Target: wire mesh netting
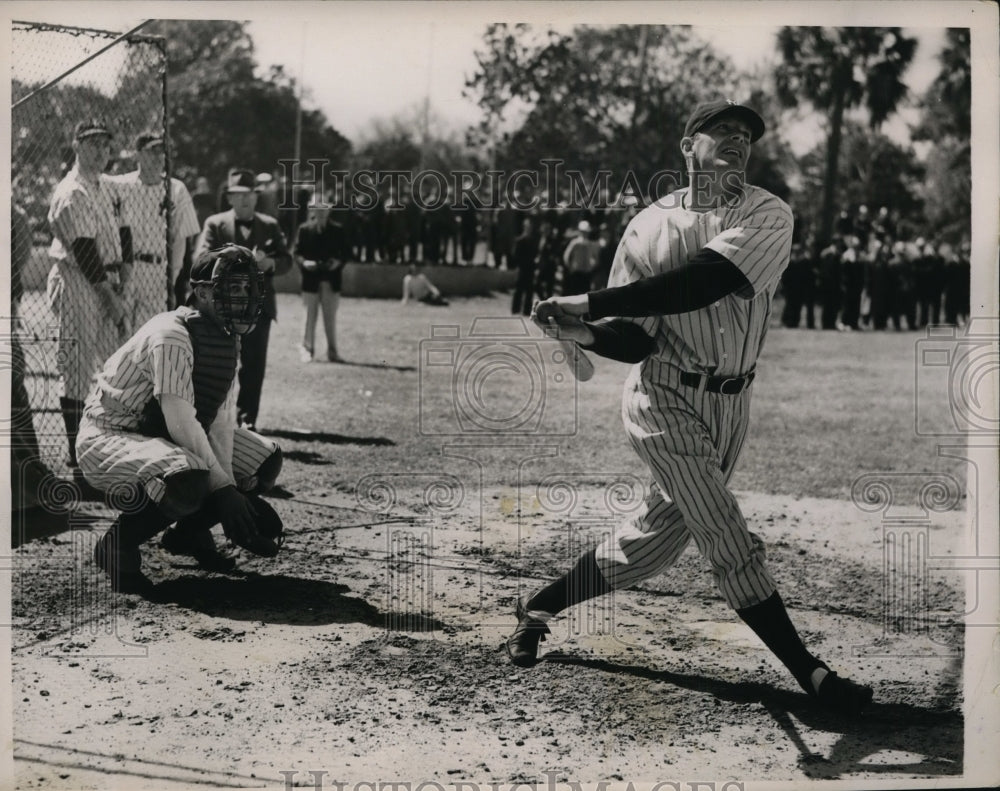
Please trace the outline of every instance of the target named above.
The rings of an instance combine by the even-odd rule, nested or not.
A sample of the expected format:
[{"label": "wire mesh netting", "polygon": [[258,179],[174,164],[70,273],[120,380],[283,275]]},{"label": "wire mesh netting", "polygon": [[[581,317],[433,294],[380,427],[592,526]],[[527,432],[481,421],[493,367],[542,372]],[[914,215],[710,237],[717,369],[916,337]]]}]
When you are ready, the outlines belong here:
[{"label": "wire mesh netting", "polygon": [[[168,308],[171,297],[170,283],[179,266],[170,233],[173,217],[167,154],[153,143],[143,155],[136,146],[145,132],[166,141],[166,57],[163,39],[132,34],[116,42],[121,33],[15,21],[12,33],[12,165],[11,334],[7,353],[12,374],[12,408],[9,435],[17,473],[19,459],[35,457],[56,475],[69,472],[67,432],[72,433],[91,380],[108,351],[95,341],[99,335],[111,352],[148,318]],[[97,239],[101,262],[125,309],[125,319],[108,327],[110,319],[75,259],[70,235],[87,236],[94,224],[105,228],[104,241]],[[111,149],[102,174],[89,176],[78,169],[73,130],[80,121],[99,121],[111,132]]]}]

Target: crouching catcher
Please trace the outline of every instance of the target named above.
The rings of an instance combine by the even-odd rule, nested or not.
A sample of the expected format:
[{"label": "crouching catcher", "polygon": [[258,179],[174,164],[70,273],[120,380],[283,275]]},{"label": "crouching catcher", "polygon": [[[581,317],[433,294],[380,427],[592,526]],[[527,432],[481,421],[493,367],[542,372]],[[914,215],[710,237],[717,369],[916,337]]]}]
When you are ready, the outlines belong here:
[{"label": "crouching catcher", "polygon": [[252,252],[244,247],[230,245],[202,254],[190,270],[191,295],[187,305],[155,316],[108,359],[86,402],[77,445],[79,464],[89,483],[105,492],[122,512],[95,547],[94,562],[109,575],[114,591],[145,593],[152,585],[141,569],[140,545],[163,531],[162,544],[171,553],[190,555],[206,570],[224,572],[234,568],[235,559],[217,548],[210,530],[220,522],[229,541],[255,554],[270,557],[277,555],[282,540],[282,520],[259,495],[273,487],[282,464],[281,450],[273,441],[236,425],[236,376],[241,337],[252,329],[260,315],[262,279]]}]

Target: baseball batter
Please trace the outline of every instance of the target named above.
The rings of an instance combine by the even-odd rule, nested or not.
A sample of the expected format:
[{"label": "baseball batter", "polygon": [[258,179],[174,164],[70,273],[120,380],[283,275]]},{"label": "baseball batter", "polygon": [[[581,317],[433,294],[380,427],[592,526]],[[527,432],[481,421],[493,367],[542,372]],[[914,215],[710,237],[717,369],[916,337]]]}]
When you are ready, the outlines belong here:
[{"label": "baseball batter", "polygon": [[209,530],[220,521],[229,540],[258,554],[272,556],[279,550],[280,520],[257,493],[271,489],[281,468],[281,449],[272,441],[236,425],[235,390],[240,337],[251,330],[260,310],[261,280],[253,253],[246,248],[232,245],[202,254],[192,268],[190,304],[154,317],[108,359],[86,402],[78,441],[79,465],[90,483],[104,492],[115,492],[127,506],[95,548],[95,563],[110,576],[115,591],[146,593],[151,585],[141,570],[140,545],[176,521],[178,525],[164,533],[163,544],[170,552],[194,556],[209,571],[231,570],[234,560],[218,551]]},{"label": "baseball batter", "polygon": [[135,147],[138,170],[107,179],[119,205],[119,223],[128,230],[123,237],[131,242],[131,250],[125,256],[132,261],[132,272],[125,298],[130,311],[129,321],[132,327],[137,328],[155,315],[168,309],[175,298],[175,282],[185,267],[185,257],[190,268],[190,260],[200,229],[190,194],[182,182],[172,177],[169,228],[171,240],[169,262],[167,252],[168,219],[164,181],[165,153],[163,136],[155,132],[144,132],[136,138]]},{"label": "baseball batter", "polygon": [[[872,690],[840,677],[806,650],[789,618],[766,566],[763,541],[750,532],[736,500],[727,486],[746,437],[752,380],[768,325],[773,295],[789,259],[793,221],[789,206],[773,195],[742,180],[752,144],[764,134],[764,123],[754,110],[725,100],[700,104],[689,118],[681,145],[691,175],[689,185],[644,210],[631,221],[617,249],[607,290],[551,299],[536,306],[536,319],[542,327],[555,317],[565,337],[610,358],[636,363],[625,385],[622,414],[628,438],[653,475],[653,486],[640,514],[620,527],[596,549],[584,554],[570,572],[517,604],[518,626],[506,645],[513,663],[528,667],[537,661],[538,643],[549,630],[545,623],[564,608],[614,589],[630,587],[665,570],[675,562],[692,539],[709,564],[724,599],[789,669],[802,688],[822,706],[854,715],[872,700]],[[580,320],[587,315],[593,319],[619,317],[595,324]]]},{"label": "baseball batter", "polygon": [[122,332],[126,318],[126,307],[121,295],[122,280],[128,273],[122,266],[121,243],[112,195],[103,172],[111,156],[112,134],[102,120],[86,120],[75,125],[73,144],[76,159],[73,167],[56,187],[51,198],[48,219],[53,236],[49,254],[53,262],[47,281],[47,297],[50,308],[59,322],[58,368],[63,379],[64,393],[60,403],[67,432],[70,467],[77,467],[75,444],[83,404],[93,375],[123,339]]}]

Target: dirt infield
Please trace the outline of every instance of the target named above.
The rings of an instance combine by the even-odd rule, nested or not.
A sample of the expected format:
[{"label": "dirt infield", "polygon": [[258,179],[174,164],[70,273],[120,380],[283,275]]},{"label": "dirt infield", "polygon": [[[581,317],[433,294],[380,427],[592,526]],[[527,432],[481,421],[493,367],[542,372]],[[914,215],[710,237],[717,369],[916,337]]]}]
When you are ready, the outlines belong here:
[{"label": "dirt infield", "polygon": [[[520,519],[507,491],[487,489],[442,518],[423,502],[424,489],[399,489],[396,506],[379,517],[346,493],[308,490],[274,504],[292,528],[284,552],[274,561],[244,558],[234,576],[207,575],[152,546],[146,565],[157,586],[156,601],[108,597],[94,567],[71,552],[95,539],[110,514],[88,508],[99,519],[88,526],[22,547],[14,606],[15,755],[19,788],[214,786],[314,785],[308,772],[321,769],[340,782],[527,782],[623,780],[656,781],[694,777],[754,779],[944,777],[962,774],[961,631],[935,626],[937,618],[953,624],[961,608],[957,578],[940,573],[927,580],[927,620],[886,627],[881,591],[883,527],[842,502],[741,495],[748,517],[768,539],[770,563],[805,638],[838,669],[876,684],[878,706],[860,726],[815,711],[767,651],[722,603],[699,556],[689,550],[671,573],[557,623],[540,665],[527,671],[511,667],[501,650],[519,588],[545,578],[597,532],[585,526],[604,512],[603,490],[580,489],[576,518],[553,520],[526,501]],[[949,518],[928,530],[933,552],[949,556],[960,518]]]},{"label": "dirt infield", "polygon": [[[270,499],[289,529],[286,545],[274,561],[243,556],[233,575],[209,575],[151,543],[144,548],[145,567],[157,587],[152,599],[112,595],[90,560],[90,549],[114,516],[102,504],[84,503],[69,516],[16,520],[12,588],[13,747],[17,788],[325,787],[379,789],[391,783],[535,783],[546,790],[570,782],[668,783],[822,779],[865,781],[925,778],[955,783],[963,774],[963,576],[954,567],[965,519],[960,496],[940,513],[906,500],[902,513],[862,507],[847,497],[807,497],[780,491],[738,491],[748,522],[767,542],[769,565],[809,647],[836,669],[876,687],[876,706],[860,724],[817,712],[779,664],[722,601],[701,558],[690,548],[669,573],[558,619],[537,668],[515,669],[502,651],[518,594],[557,573],[637,504],[645,484],[640,466],[617,446],[591,447],[572,466],[561,461],[602,433],[516,443],[483,439],[458,443],[417,437],[417,343],[422,331],[404,323],[503,309],[500,299],[440,313],[430,308],[359,327],[359,305],[345,299],[342,353],[368,365],[300,365],[291,359],[301,314],[287,296],[275,332],[261,424],[285,448],[281,487]],[[621,368],[594,377],[601,407],[580,401],[587,420],[617,421],[612,400]],[[777,338],[774,365],[792,371],[799,340]],[[805,442],[800,459],[771,457],[782,470],[811,463],[810,477],[824,474]],[[764,418],[795,422],[764,390],[756,408]],[[770,481],[768,466],[751,452],[743,481]],[[891,474],[945,475],[896,461]],[[781,441],[769,422],[757,445]],[[844,437],[845,454],[860,447]]]}]

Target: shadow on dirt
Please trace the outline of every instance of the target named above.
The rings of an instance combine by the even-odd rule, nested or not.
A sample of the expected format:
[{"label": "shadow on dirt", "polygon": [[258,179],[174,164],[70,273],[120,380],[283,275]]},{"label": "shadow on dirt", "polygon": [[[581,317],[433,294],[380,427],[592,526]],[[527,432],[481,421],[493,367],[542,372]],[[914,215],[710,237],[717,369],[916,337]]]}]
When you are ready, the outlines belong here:
[{"label": "shadow on dirt", "polygon": [[310,451],[301,451],[287,450],[282,453],[284,459],[312,465],[329,465],[334,462],[318,453]]},{"label": "shadow on dirt", "polygon": [[52,537],[71,530],[87,529],[94,523],[103,519],[99,516],[78,511],[65,511],[54,513],[40,507],[13,512],[12,516],[11,533],[11,547],[16,548],[33,541]]},{"label": "shadow on dirt", "polygon": [[[279,429],[263,429],[258,432],[265,436],[307,442],[323,442],[333,444],[352,444],[366,446],[395,446],[396,444],[393,440],[383,437],[355,437],[328,432]],[[283,451],[283,455],[287,457],[289,455],[287,451]]]},{"label": "shadow on dirt", "polygon": [[401,372],[414,372],[417,370],[416,366],[408,365],[396,365],[383,362],[379,363],[349,360],[341,359],[338,364],[347,366],[369,368],[385,370],[391,370]]},{"label": "shadow on dirt", "polygon": [[[963,717],[959,711],[928,708],[906,704],[873,704],[859,720],[817,709],[807,695],[756,682],[731,683],[699,675],[678,673],[552,652],[544,656],[543,662],[584,667],[603,672],[628,675],[712,695],[721,700],[739,704],[759,704],[768,711],[800,753],[799,764],[808,777],[832,779],[859,772],[908,773],[935,776],[960,775],[963,770]],[[800,734],[796,720],[811,730],[842,734],[827,758],[811,751]],[[899,755],[881,756],[872,761],[864,760],[885,752],[903,754],[907,760],[903,764]]]},{"label": "shadow on dirt", "polygon": [[417,614],[383,612],[363,599],[344,595],[350,587],[337,583],[279,575],[264,575],[250,573],[239,576],[184,576],[156,584],[147,600],[161,604],[172,603],[184,608],[212,616],[248,621],[305,626],[341,623],[358,623],[391,631],[436,631],[446,627],[441,621]]}]

